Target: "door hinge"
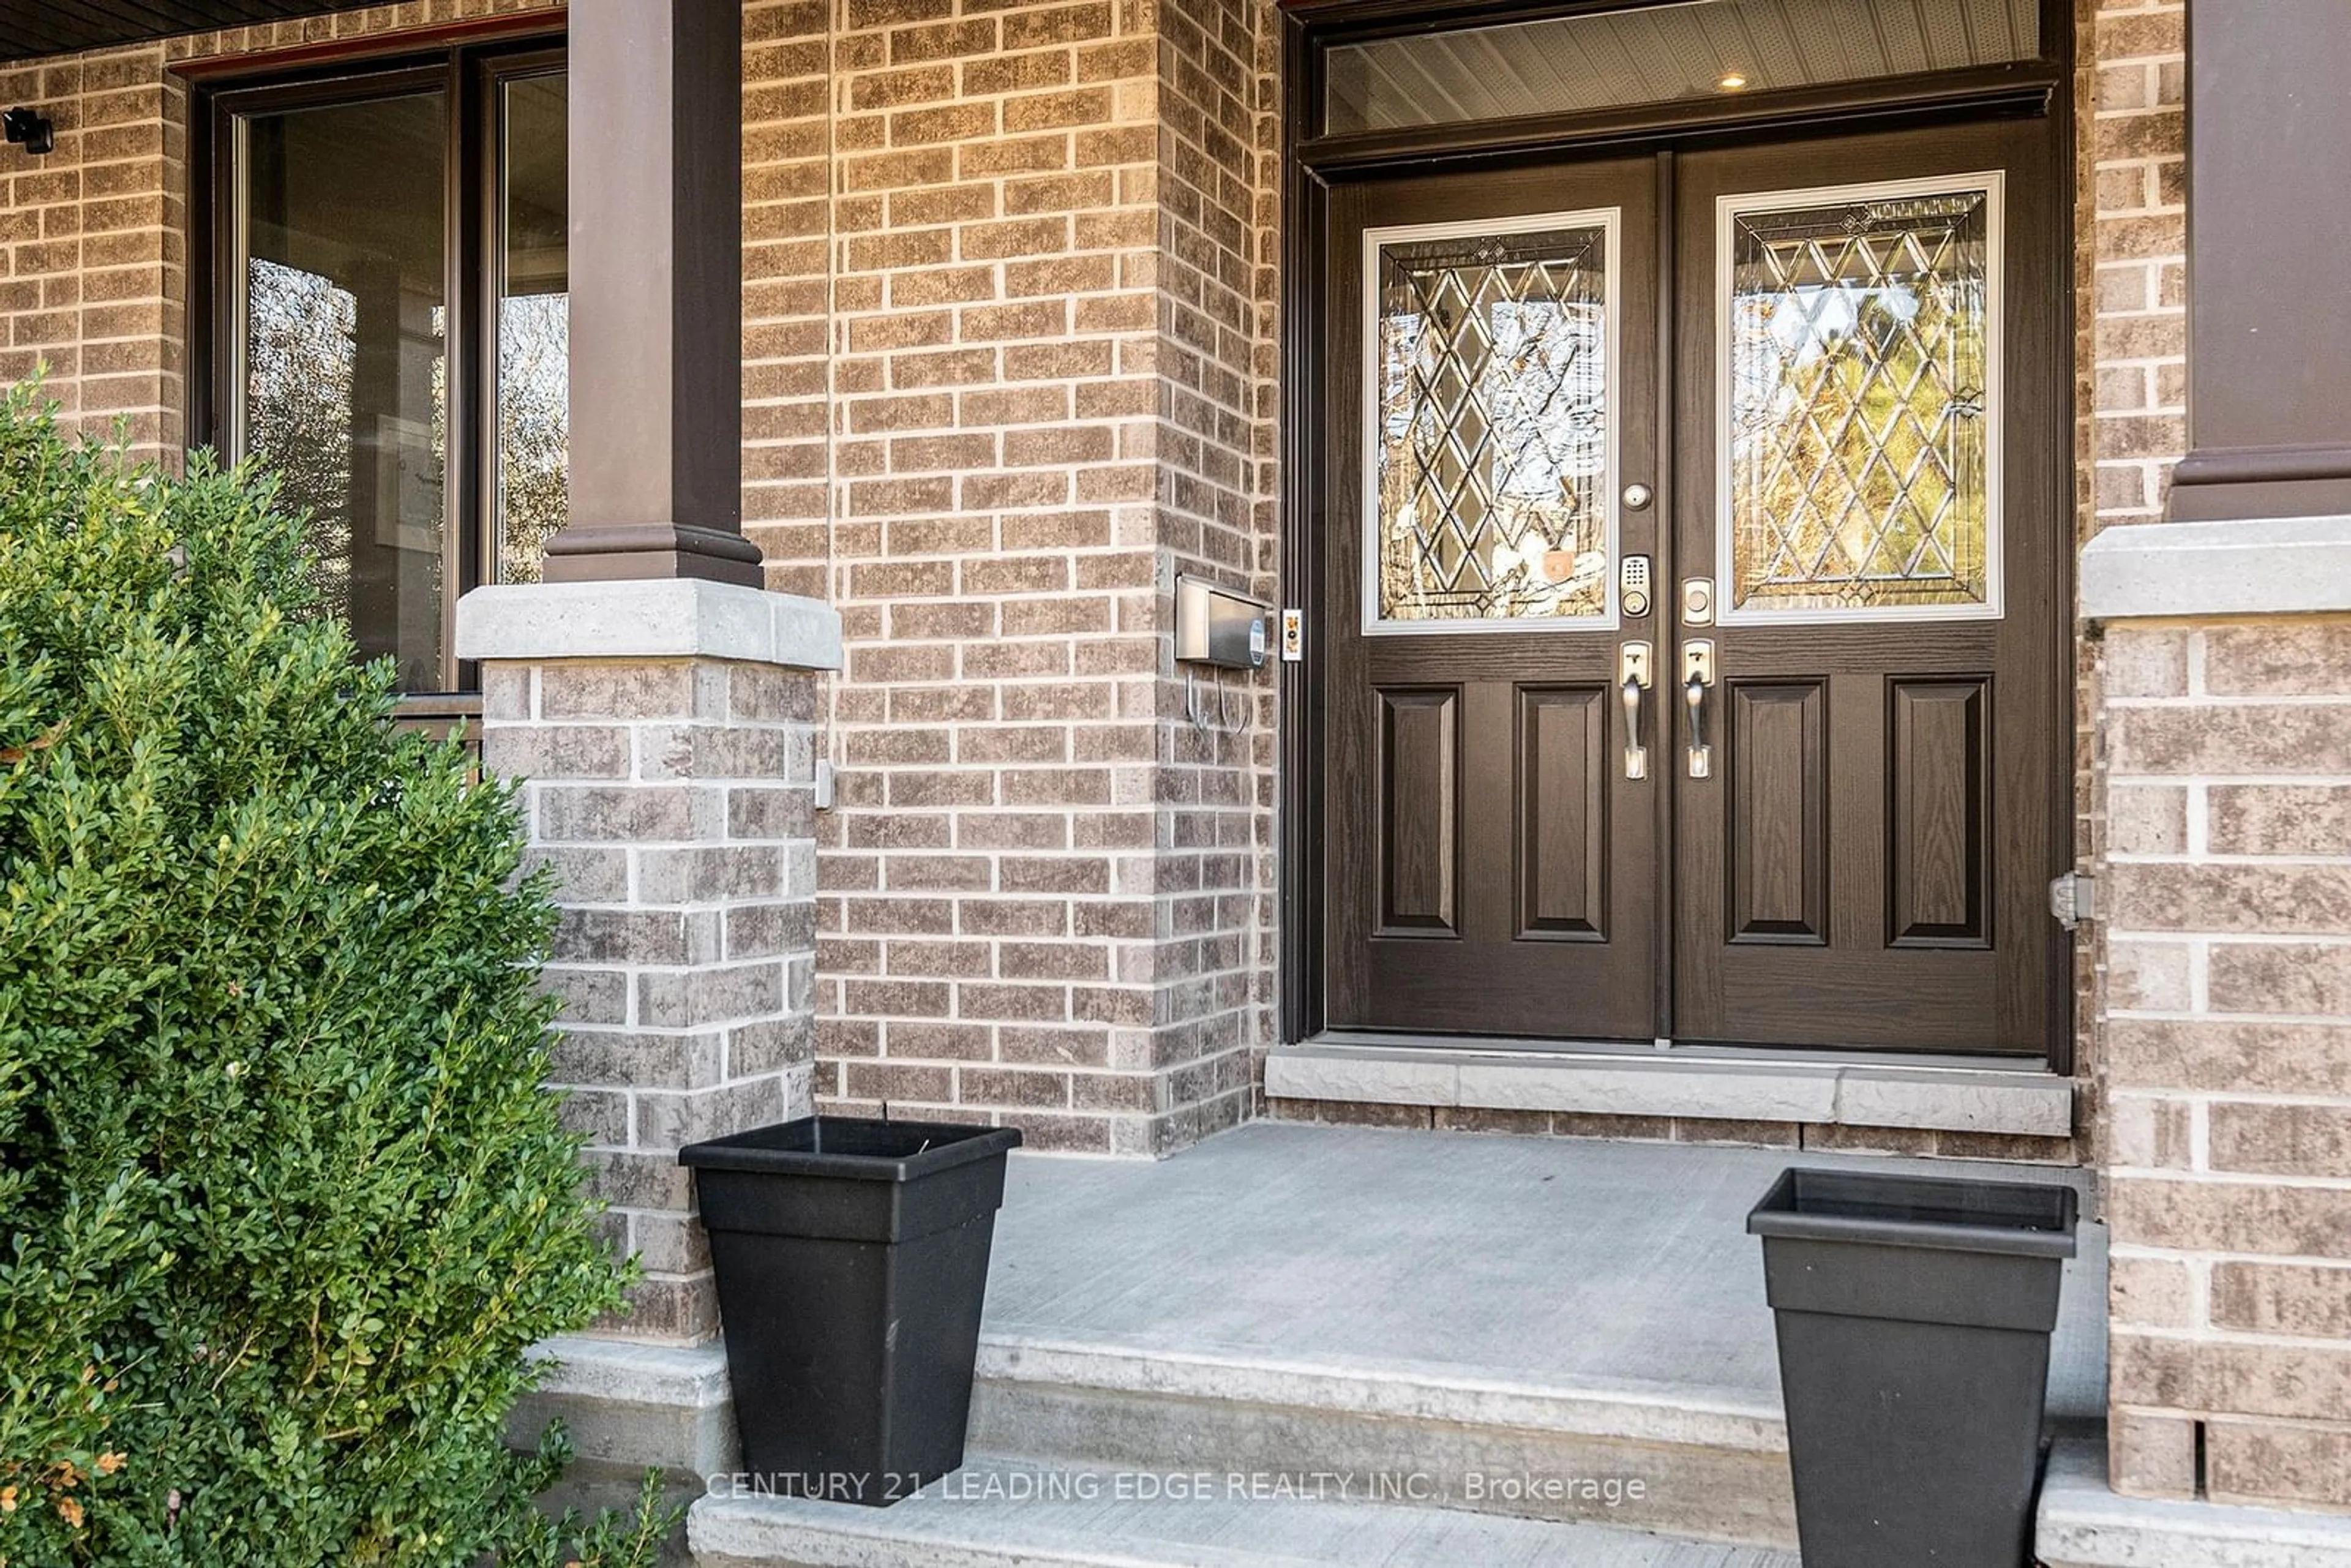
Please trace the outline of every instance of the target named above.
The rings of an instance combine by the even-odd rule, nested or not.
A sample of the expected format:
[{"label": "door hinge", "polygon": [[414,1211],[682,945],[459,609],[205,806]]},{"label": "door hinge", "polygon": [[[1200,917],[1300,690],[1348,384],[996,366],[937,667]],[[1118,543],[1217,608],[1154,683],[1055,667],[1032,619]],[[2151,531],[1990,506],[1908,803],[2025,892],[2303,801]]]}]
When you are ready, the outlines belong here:
[{"label": "door hinge", "polygon": [[2095,878],[2085,873],[2069,872],[2053,879],[2049,884],[2049,904],[2051,914],[2067,932],[2074,932],[2082,924],[2096,919]]}]

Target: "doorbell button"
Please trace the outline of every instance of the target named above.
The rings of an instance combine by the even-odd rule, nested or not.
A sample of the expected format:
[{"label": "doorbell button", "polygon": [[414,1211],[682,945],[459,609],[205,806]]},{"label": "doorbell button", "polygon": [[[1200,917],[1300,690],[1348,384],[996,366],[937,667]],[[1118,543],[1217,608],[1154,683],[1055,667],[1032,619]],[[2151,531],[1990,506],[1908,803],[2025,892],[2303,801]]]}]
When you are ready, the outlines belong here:
[{"label": "doorbell button", "polygon": [[1702,626],[1713,624],[1714,615],[1714,584],[1710,579],[1692,578],[1685,580],[1682,586],[1682,620],[1685,625]]}]

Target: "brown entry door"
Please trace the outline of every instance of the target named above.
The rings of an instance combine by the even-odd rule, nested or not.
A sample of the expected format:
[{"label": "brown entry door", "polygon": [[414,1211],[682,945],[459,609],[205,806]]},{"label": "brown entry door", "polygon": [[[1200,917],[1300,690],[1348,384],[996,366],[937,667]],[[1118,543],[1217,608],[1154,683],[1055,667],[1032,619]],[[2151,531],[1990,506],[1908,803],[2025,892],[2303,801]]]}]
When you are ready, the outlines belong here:
[{"label": "brown entry door", "polygon": [[1333,1027],[1518,1037],[1650,1038],[1659,956],[1657,685],[1637,690],[1650,766],[1628,768],[1622,643],[1639,635],[1620,605],[1620,562],[1656,551],[1657,513],[1624,505],[1625,486],[1652,482],[1658,400],[1656,177],[1647,158],[1386,182],[1340,193],[1332,232],[1322,615],[1328,751],[1325,782],[1327,1012]]},{"label": "brown entry door", "polygon": [[[1674,677],[1683,698],[1674,791],[1674,1034],[1680,1040],[2041,1054],[2048,1049],[2063,946],[2044,892],[2061,860],[2064,538],[2064,321],[2043,127],[2019,122],[1691,154],[1678,161]],[[1703,583],[1708,604],[1684,605],[1680,579]]]},{"label": "brown entry door", "polygon": [[2064,299],[2046,125],[2019,120],[1373,183],[1335,193],[1332,212],[1322,553],[1326,1019],[1333,1029],[1520,1038],[2044,1054],[2062,1008],[2063,939],[2043,900],[2064,860]]}]

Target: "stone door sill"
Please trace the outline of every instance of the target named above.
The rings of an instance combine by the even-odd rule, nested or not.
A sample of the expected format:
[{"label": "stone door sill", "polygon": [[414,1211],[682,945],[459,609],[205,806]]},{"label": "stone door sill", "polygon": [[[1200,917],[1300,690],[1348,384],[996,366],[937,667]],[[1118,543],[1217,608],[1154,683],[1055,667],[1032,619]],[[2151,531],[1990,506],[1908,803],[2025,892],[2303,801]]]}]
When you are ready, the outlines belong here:
[{"label": "stone door sill", "polygon": [[1828,1052],[1750,1053],[1683,1048],[1661,1051],[1606,1044],[1474,1041],[1456,1044],[1392,1036],[1326,1036],[1274,1050],[1266,1060],[1265,1092],[1274,1099],[1896,1128],[2057,1138],[2073,1133],[2074,1082],[2040,1067],[1947,1056],[1917,1060]]}]

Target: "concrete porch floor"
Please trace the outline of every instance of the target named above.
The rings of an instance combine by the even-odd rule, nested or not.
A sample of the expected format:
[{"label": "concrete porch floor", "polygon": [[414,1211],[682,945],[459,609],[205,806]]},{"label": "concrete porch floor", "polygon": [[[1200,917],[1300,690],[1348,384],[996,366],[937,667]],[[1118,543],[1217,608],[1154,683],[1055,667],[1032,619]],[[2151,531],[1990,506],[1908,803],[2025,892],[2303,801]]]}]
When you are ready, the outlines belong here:
[{"label": "concrete porch floor", "polygon": [[[1780,1420],[1778,1365],[1757,1240],[1743,1232],[1745,1213],[1789,1164],[2069,1183],[2087,1192],[2087,1173],[2041,1167],[1796,1154],[1789,1151],[1270,1124],[1250,1124],[1155,1165],[1015,1155],[998,1227],[983,1333],[992,1361],[1020,1346],[1055,1346],[1513,1387],[1537,1386]],[[2080,1256],[2067,1267],[2061,1325],[2053,1349],[2052,1410],[2064,1423],[2103,1421],[2105,1367],[2104,1228],[2084,1223]]]},{"label": "concrete porch floor", "polygon": [[[1248,1563],[1320,1568],[1485,1563],[1576,1568],[1795,1568],[1793,1520],[1773,1332],[1746,1212],[1788,1163],[2085,1184],[2082,1172],[1742,1149],[1256,1123],[1155,1165],[1016,1155],[996,1238],[966,1470],[888,1511],[811,1500],[712,1496],[695,1506],[690,1533],[701,1568],[1234,1568]],[[2103,1416],[2104,1233],[2085,1225],[2053,1354],[2052,1398],[2062,1426],[2087,1431]],[[1152,1477],[1207,1486],[1178,1498],[1123,1489]],[[1055,1497],[1019,1489],[1054,1477],[1079,1490]]]}]

